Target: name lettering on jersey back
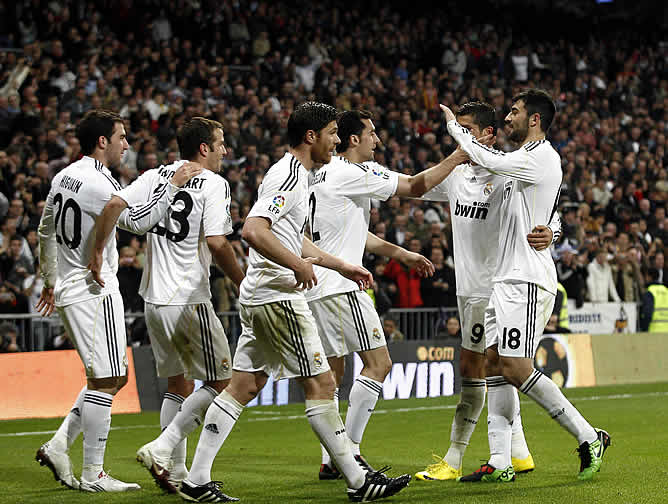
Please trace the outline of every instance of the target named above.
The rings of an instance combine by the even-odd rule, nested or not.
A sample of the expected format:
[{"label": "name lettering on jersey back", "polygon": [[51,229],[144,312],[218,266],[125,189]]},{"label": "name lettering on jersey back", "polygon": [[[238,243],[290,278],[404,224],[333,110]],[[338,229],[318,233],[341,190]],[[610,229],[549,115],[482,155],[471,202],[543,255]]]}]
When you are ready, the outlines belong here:
[{"label": "name lettering on jersey back", "polygon": [[465,217],[475,219],[485,220],[487,216],[489,210],[490,204],[486,202],[478,202],[474,201],[471,205],[461,204],[458,199],[456,202],[455,216]]},{"label": "name lettering on jersey back", "polygon": [[315,173],[311,179],[311,181],[310,185],[313,185],[325,182],[326,180],[327,171],[326,170],[322,170]]},{"label": "name lettering on jersey back", "polygon": [[78,193],[83,184],[83,182],[70,176],[64,175],[60,183],[60,188],[66,189],[75,193]]},{"label": "name lettering on jersey back", "polygon": [[[192,189],[201,190],[206,179],[201,177],[194,177],[181,187],[181,189]],[[172,178],[176,171],[165,168],[159,168],[159,175],[169,180]]]}]

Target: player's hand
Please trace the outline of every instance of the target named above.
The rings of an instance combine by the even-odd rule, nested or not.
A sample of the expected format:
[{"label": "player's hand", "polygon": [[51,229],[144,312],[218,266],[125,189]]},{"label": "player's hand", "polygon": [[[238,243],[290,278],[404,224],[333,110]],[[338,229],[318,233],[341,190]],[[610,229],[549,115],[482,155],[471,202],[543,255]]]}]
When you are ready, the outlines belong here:
[{"label": "player's hand", "polygon": [[446,124],[452,120],[456,120],[455,114],[454,114],[450,108],[440,103],[440,107],[444,114]]},{"label": "player's hand", "polygon": [[553,236],[552,230],[548,227],[543,225],[539,225],[533,228],[532,232],[527,235],[527,239],[531,247],[532,247],[538,251],[542,251],[550,246],[552,242]]},{"label": "player's hand", "polygon": [[425,257],[419,254],[412,252],[407,252],[404,256],[402,262],[407,266],[412,269],[416,270],[419,276],[424,277],[430,277],[435,273],[435,268],[432,262]]},{"label": "player's hand", "polygon": [[488,135],[483,135],[479,138],[476,139],[477,142],[488,147],[493,147],[496,142],[496,136],[493,134],[486,134]]},{"label": "player's hand", "polygon": [[357,283],[361,290],[368,289],[373,283],[373,277],[371,273],[362,266],[358,266],[348,263],[344,263],[344,265],[337,271],[343,276]]},{"label": "player's hand", "polygon": [[40,297],[36,306],[36,310],[44,316],[47,317],[53,313],[55,306],[54,288],[48,288],[45,286],[42,290]]},{"label": "player's hand", "polygon": [[102,287],[104,287],[105,283],[101,275],[102,266],[103,260],[103,253],[94,251],[87,267],[91,272],[95,281]]},{"label": "player's hand", "polygon": [[171,183],[177,187],[181,187],[186,184],[189,180],[203,172],[203,168],[201,164],[194,162],[187,162],[180,166],[176,171],[171,179]]},{"label": "player's hand", "polygon": [[318,264],[322,261],[322,257],[308,257],[303,259],[298,269],[294,272],[296,280],[295,288],[298,290],[308,290],[317,284],[317,278],[313,270],[312,264]]}]

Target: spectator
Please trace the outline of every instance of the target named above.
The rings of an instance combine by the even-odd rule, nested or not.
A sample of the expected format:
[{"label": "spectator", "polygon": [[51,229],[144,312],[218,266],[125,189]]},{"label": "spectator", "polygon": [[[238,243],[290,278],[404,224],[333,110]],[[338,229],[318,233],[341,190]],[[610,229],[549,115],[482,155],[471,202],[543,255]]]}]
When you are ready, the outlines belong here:
[{"label": "spectator", "polygon": [[459,319],[453,316],[449,317],[446,323],[446,333],[448,338],[453,338],[460,342],[461,338],[461,327]]},{"label": "spectator", "polygon": [[[568,243],[564,243],[557,251],[559,258],[556,263],[557,276],[558,280],[566,290],[568,297],[573,298],[576,303],[576,307],[580,308],[584,302],[587,272],[586,268],[576,255],[577,251]],[[586,255],[583,256],[586,261]]]},{"label": "spectator", "polygon": [[384,270],[384,276],[391,280],[396,284],[398,293],[397,299],[394,306],[400,308],[413,308],[422,306],[423,302],[420,291],[421,279],[416,270],[407,268],[397,261],[391,258]]},{"label": "spectator", "polygon": [[123,246],[119,253],[119,264],[118,273],[119,287],[126,312],[143,312],[143,301],[139,293],[142,271],[137,260],[136,250],[129,246]]},{"label": "spectator", "polygon": [[5,323],[0,324],[0,353],[13,353],[22,351],[17,342],[18,332],[18,328],[14,324],[5,322]]},{"label": "spectator", "polygon": [[404,341],[405,337],[397,327],[394,319],[390,317],[386,317],[383,322],[383,329],[386,340],[389,344],[391,342]]},{"label": "spectator", "polygon": [[608,252],[604,249],[599,249],[595,257],[595,260],[590,263],[587,268],[588,273],[587,284],[589,300],[593,302],[607,302],[611,299],[616,302],[620,302],[620,298],[616,290],[612,275],[611,267],[608,262]]},{"label": "spectator", "polygon": [[655,268],[649,268],[646,276],[646,280],[648,285],[642,299],[639,324],[639,329],[644,332],[655,332],[668,333],[668,288],[659,282],[659,271]]},{"label": "spectator", "polygon": [[[641,271],[641,252],[635,248],[629,248],[625,251],[619,251],[615,257],[615,261],[611,266],[612,273],[617,292],[622,301],[631,302],[635,302],[640,301],[644,288],[644,280]],[[621,233],[620,237],[625,234]]]},{"label": "spectator", "polygon": [[421,295],[426,307],[457,307],[455,275],[454,269],[444,263],[444,254],[442,248],[432,248],[430,258],[435,268],[434,276],[423,278],[421,284]]}]

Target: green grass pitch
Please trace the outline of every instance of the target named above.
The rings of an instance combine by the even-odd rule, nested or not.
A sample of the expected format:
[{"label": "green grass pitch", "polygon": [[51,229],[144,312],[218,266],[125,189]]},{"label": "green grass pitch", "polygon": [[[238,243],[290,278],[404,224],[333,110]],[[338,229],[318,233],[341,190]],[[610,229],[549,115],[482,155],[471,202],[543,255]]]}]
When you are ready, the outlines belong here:
[{"label": "green grass pitch", "polygon": [[[575,452],[576,442],[531,401],[523,397],[522,410],[526,436],[537,467],[534,472],[521,476],[512,484],[466,484],[451,482],[425,482],[414,480],[402,493],[387,500],[394,503],[538,503],[542,504],[617,503],[668,503],[668,456],[668,429],[664,421],[668,416],[668,383],[566,390],[567,395],[595,426],[605,428],[612,435],[612,444],[605,456],[601,471],[590,482],[579,482],[576,477],[580,463]],[[347,502],[343,480],[320,482],[317,477],[320,459],[320,449],[304,417],[302,404],[278,407],[259,407],[246,410],[213,465],[213,478],[225,481],[224,491],[249,503],[326,503]],[[154,484],[148,473],[135,460],[135,449],[158,434],[158,413],[113,416],[105,464],[112,475],[126,481],[139,482],[142,491],[123,494],[85,494],[70,490],[57,484],[49,471],[34,461],[36,449],[52,435],[47,433],[22,435],[14,434],[55,430],[60,419],[41,419],[0,422],[0,503],[110,503],[181,502],[180,497],[164,495]],[[363,453],[373,466],[392,465],[390,474],[415,473],[431,462],[431,452],[442,455],[447,448],[456,397],[445,398],[380,401],[370,423],[363,446]],[[481,424],[474,434],[464,461],[464,473],[474,471],[488,455],[485,421],[487,411],[483,411]],[[71,450],[76,475],[81,473],[81,442],[80,438]],[[190,437],[188,448],[190,462],[199,436],[198,431]]]}]

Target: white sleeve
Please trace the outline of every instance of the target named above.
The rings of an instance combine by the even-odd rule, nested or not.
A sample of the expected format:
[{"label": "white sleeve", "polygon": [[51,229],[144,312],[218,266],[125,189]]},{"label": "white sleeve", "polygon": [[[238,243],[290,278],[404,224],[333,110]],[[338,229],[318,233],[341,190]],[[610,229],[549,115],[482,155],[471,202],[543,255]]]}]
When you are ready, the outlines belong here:
[{"label": "white sleeve", "polygon": [[363,163],[350,163],[337,169],[339,172],[335,175],[338,183],[337,188],[338,194],[351,197],[367,197],[384,201],[395,194],[398,183],[398,174],[390,170],[375,162],[370,161]]},{"label": "white sleeve", "polygon": [[479,143],[472,134],[455,120],[451,120],[447,124],[448,130],[455,140],[468,155],[472,162],[483,167],[492,173],[531,183],[538,183],[545,175],[545,168],[538,161],[535,149],[528,150],[529,144],[513,152],[507,153],[493,149]]},{"label": "white sleeve", "polygon": [[552,230],[553,234],[552,244],[555,244],[559,240],[562,231],[562,227],[560,217],[558,212],[554,211],[550,222],[547,226]]},{"label": "white sleeve", "polygon": [[119,227],[135,234],[144,234],[160,222],[167,212],[180,188],[157,176],[157,170],[151,170],[140,177],[127,187],[114,193],[128,204],[129,208],[123,211],[120,216],[118,222]]},{"label": "white sleeve", "polygon": [[228,235],[233,231],[230,212],[231,194],[228,182],[221,177],[216,177],[208,180],[213,184],[205,196],[203,215],[203,229],[205,237],[211,236]]},{"label": "white sleeve", "polygon": [[251,209],[247,217],[264,217],[270,220],[272,225],[285,215],[296,205],[304,202],[304,195],[300,187],[298,179],[299,172],[292,173],[286,177],[287,170],[275,171],[270,170],[260,186],[258,199]]},{"label": "white sleeve", "polygon": [[53,193],[50,191],[47,197],[44,209],[38,229],[40,256],[39,260],[40,266],[40,273],[47,288],[51,288],[55,286],[57,275],[57,247],[54,218],[53,213]]}]

